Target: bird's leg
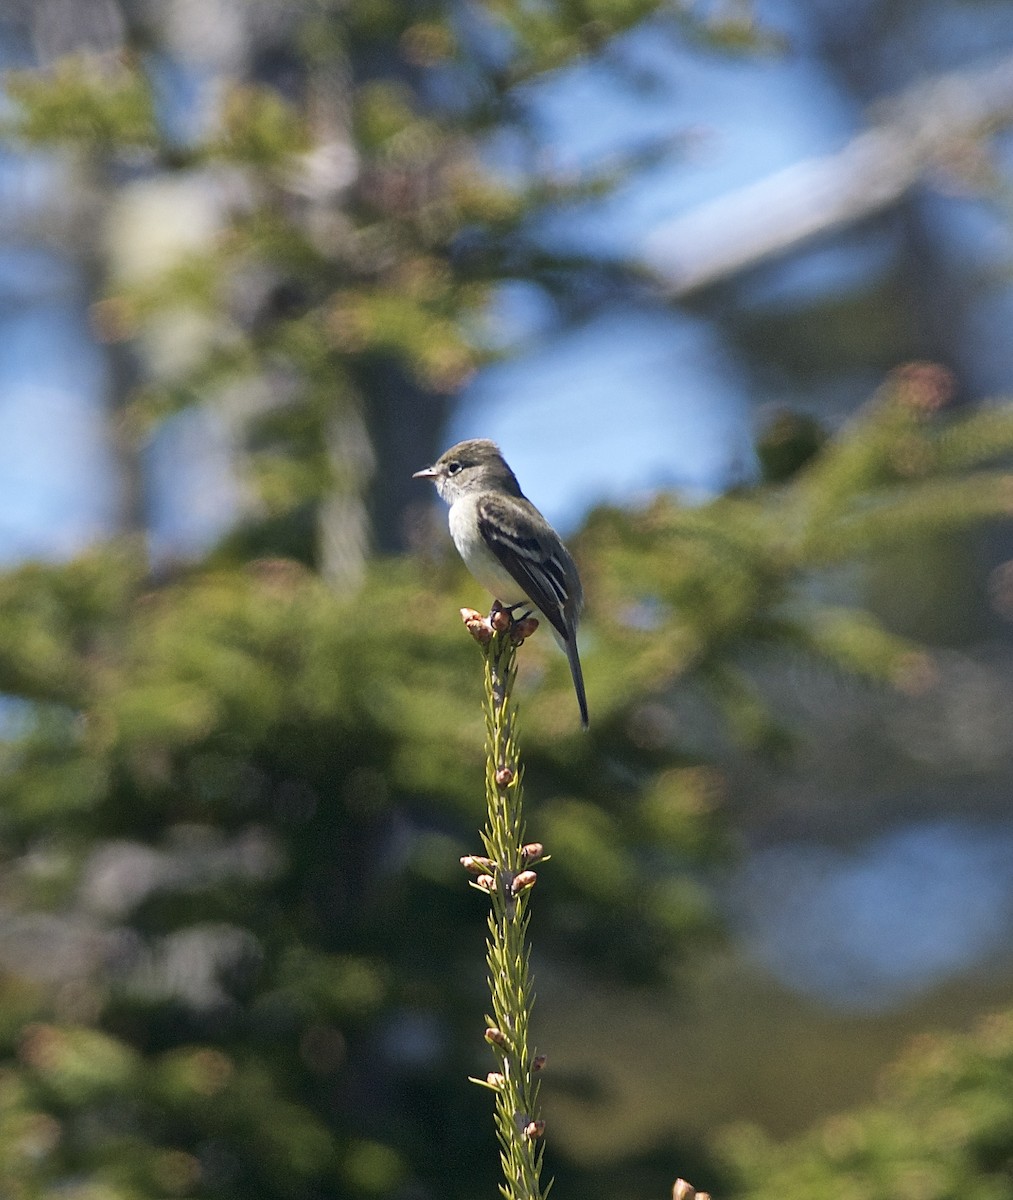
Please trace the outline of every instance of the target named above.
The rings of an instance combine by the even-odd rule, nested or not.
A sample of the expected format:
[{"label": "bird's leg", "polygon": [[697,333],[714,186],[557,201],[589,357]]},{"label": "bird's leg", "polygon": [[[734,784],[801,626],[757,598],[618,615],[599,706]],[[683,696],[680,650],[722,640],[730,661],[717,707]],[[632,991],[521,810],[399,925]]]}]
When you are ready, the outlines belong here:
[{"label": "bird's leg", "polygon": [[[538,621],[532,615],[534,610],[528,606],[528,602],[520,602],[510,606],[505,606],[496,598],[490,611],[489,624],[492,629],[501,632],[509,631],[514,645],[519,645],[537,629]],[[519,609],[524,609],[523,615],[519,617],[513,616]]]},{"label": "bird's leg", "polygon": [[511,628],[513,624],[512,610],[504,607],[499,600],[495,599],[491,608],[488,620],[490,627],[497,632],[505,632]]},{"label": "bird's leg", "polygon": [[527,601],[519,602],[509,606],[505,606],[497,599],[495,599],[490,613],[490,617],[499,612],[505,613],[512,624],[525,620],[532,615],[533,609],[528,607],[526,612],[519,618],[514,615],[519,609],[526,608],[528,603]]}]

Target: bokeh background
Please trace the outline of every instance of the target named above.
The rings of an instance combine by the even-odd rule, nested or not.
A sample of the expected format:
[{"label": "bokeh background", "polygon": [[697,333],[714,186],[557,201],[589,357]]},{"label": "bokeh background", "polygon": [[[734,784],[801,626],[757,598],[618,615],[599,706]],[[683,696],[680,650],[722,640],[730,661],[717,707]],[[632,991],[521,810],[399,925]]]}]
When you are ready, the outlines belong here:
[{"label": "bokeh background", "polygon": [[4,141],[0,171],[0,1194],[94,1200],[473,1196],[496,1188],[497,1159],[488,1100],[465,1076],[484,1073],[483,909],[457,867],[483,819],[481,664],[455,613],[485,603],[451,551],[443,510],[411,474],[461,436],[492,436],[580,560],[589,600],[582,640],[593,726],[580,735],[565,665],[550,644],[524,646],[520,685],[531,833],[551,850],[534,903],[535,1041],[546,1054],[547,1161],[558,1197],[664,1197],[679,1174],[722,1196],[1013,1196],[1013,814],[1013,553],[1007,519],[1013,507],[1011,147],[1013,7],[999,0],[669,3],[647,0],[1,0]]}]

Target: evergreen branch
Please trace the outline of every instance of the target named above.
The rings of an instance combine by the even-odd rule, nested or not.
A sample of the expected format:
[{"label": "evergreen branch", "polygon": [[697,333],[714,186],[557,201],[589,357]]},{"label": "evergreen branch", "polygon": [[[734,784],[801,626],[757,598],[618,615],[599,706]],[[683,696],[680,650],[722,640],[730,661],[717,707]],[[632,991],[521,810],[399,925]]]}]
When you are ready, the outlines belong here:
[{"label": "evergreen branch", "polygon": [[484,1036],[497,1057],[497,1068],[483,1080],[472,1080],[495,1092],[495,1123],[504,1177],[499,1189],[505,1200],[543,1200],[549,1190],[540,1185],[544,1123],[538,1117],[538,1073],[545,1061],[529,1049],[529,1025],[534,996],[529,966],[530,950],[527,942],[528,900],[537,875],[530,867],[545,858],[541,844],[525,844],[521,766],[515,731],[516,710],[512,700],[517,647],[538,624],[530,619],[514,624],[505,612],[495,611],[488,621],[472,610],[461,610],[466,624],[485,652],[487,751],[487,821],[482,837],[486,856],[461,859],[464,866],[477,875],[472,884],[489,895],[491,906],[488,923],[487,963],[492,1009]]},{"label": "evergreen branch", "polygon": [[896,545],[905,545],[918,538],[931,538],[990,519],[1008,518],[1013,508],[1013,475],[1004,471],[981,471],[965,477],[933,479],[895,489],[885,489],[870,494],[861,508],[828,522],[807,548],[807,558],[812,563],[843,561],[860,553]]},{"label": "evergreen branch", "polygon": [[794,641],[801,649],[852,674],[871,680],[890,683],[907,691],[916,690],[931,680],[932,670],[930,660],[926,652],[914,642],[892,633],[870,614],[861,610],[826,606],[816,611],[808,610],[794,629]]},{"label": "evergreen branch", "polygon": [[910,408],[893,402],[886,385],[863,410],[851,428],[825,446],[823,452],[809,463],[793,489],[794,519],[791,526],[796,530],[799,553],[805,558],[810,546],[822,543],[828,525],[842,512],[847,512],[874,490],[896,481],[898,477],[897,448],[906,438],[911,438],[920,428],[918,414]]},{"label": "evergreen branch", "polygon": [[946,427],[938,438],[935,455],[937,470],[954,471],[973,467],[985,462],[993,462],[1013,451],[1013,404],[1003,403],[984,407],[968,415],[963,413],[960,420]]}]

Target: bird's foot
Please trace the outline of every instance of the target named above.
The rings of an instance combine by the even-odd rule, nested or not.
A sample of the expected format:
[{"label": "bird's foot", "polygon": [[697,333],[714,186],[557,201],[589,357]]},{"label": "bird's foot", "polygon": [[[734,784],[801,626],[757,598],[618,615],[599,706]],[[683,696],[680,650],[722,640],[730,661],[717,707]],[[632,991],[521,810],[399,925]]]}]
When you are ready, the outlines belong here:
[{"label": "bird's foot", "polygon": [[[489,626],[498,632],[509,632],[512,642],[519,646],[538,629],[539,621],[532,616],[532,611],[525,601],[508,607],[502,605],[499,600],[495,600],[489,615]],[[520,609],[526,610],[520,618],[513,615]]]},{"label": "bird's foot", "polygon": [[[494,603],[488,616],[483,616],[479,611],[469,608],[462,608],[460,612],[465,626],[479,644],[483,646],[488,645],[494,633],[509,632],[511,641],[518,646],[535,632],[540,623],[532,614],[532,610],[525,604],[517,604],[506,608],[497,599]],[[521,608],[526,610],[521,617],[515,617],[514,613]]]}]

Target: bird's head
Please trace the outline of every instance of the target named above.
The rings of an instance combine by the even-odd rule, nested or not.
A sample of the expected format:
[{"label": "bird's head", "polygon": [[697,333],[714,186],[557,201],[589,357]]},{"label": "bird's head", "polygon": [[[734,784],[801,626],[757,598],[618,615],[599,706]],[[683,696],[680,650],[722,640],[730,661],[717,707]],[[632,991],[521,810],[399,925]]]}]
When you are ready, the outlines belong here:
[{"label": "bird's head", "polygon": [[468,493],[496,489],[517,496],[522,494],[512,471],[505,461],[497,445],[489,439],[471,439],[458,443],[449,449],[431,466],[414,473],[413,478],[432,479],[441,497],[450,504]]}]

